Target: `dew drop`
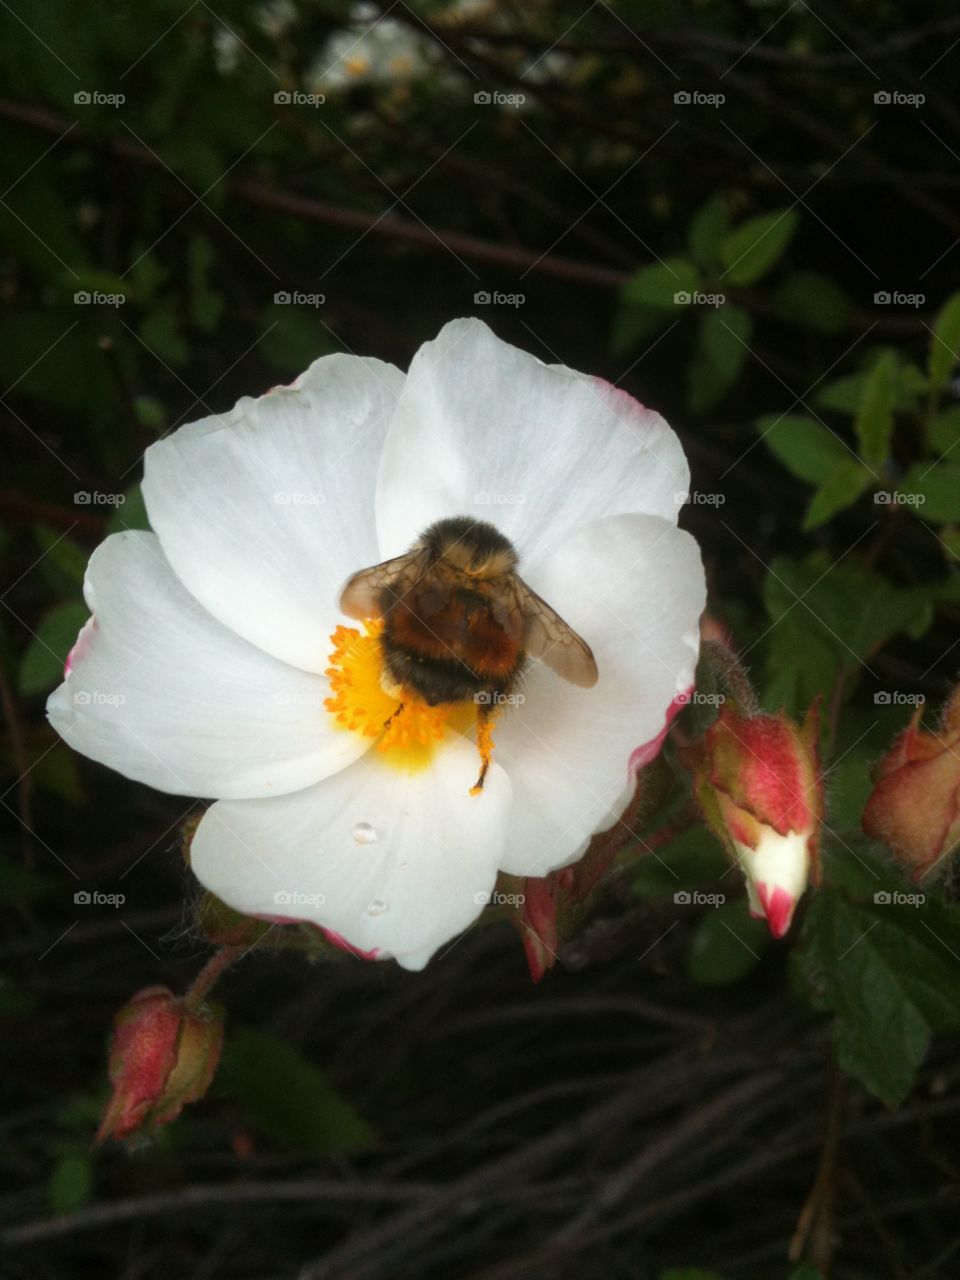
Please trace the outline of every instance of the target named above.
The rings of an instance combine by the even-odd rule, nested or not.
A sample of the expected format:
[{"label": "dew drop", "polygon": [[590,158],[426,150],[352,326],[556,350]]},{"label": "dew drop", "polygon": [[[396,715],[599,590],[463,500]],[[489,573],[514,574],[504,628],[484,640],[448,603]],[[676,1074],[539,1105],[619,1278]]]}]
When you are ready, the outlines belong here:
[{"label": "dew drop", "polygon": [[359,844],[366,845],[376,842],[377,838],[377,833],[375,829],[370,823],[364,822],[360,822],[355,825],[352,833],[354,841]]},{"label": "dew drop", "polygon": [[388,904],[381,900],[373,900],[366,906],[366,913],[370,916],[376,917],[385,913],[388,909]]}]

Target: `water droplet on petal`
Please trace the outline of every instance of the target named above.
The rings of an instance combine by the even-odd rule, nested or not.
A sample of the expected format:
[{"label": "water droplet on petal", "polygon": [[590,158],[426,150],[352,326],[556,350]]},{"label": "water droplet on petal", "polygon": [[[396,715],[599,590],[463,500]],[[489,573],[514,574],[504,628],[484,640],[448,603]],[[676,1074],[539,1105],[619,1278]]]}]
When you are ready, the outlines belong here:
[{"label": "water droplet on petal", "polygon": [[352,833],[354,841],[359,844],[371,844],[377,841],[377,833],[374,827],[368,822],[360,822],[355,825]]},{"label": "water droplet on petal", "polygon": [[385,913],[388,909],[388,904],[381,900],[373,900],[366,906],[366,913],[370,916],[379,916]]}]

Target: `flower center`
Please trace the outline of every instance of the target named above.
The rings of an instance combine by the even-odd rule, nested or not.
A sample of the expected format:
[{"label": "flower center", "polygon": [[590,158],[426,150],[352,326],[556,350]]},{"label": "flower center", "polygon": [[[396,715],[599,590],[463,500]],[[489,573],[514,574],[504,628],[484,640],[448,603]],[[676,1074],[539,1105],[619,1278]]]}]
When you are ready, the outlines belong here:
[{"label": "flower center", "polygon": [[[324,704],[337,723],[345,729],[378,739],[376,746],[387,762],[412,772],[428,766],[437,745],[444,737],[448,727],[462,734],[467,732],[477,716],[477,707],[471,702],[448,703],[430,707],[410,689],[393,684],[385,670],[381,642],[382,622],[365,621],[364,632],[340,624],[331,637],[330,667],[325,672],[330,681],[331,695]],[[482,762],[489,762],[493,744],[489,724],[485,722],[477,733]]]}]

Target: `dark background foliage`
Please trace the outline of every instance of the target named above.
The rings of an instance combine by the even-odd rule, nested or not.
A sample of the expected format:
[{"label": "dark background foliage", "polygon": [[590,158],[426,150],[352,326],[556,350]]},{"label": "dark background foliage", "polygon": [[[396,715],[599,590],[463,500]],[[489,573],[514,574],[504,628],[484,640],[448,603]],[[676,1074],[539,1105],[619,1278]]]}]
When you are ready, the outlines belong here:
[{"label": "dark background foliage", "polygon": [[[314,1277],[319,1280],[545,1277],[732,1277],[831,1276],[930,1280],[957,1274],[956,1031],[960,1021],[960,932],[949,882],[929,890],[928,909],[874,910],[875,888],[901,882],[857,832],[872,762],[906,720],[908,698],[942,700],[957,672],[960,411],[952,382],[958,346],[960,16],[946,0],[918,6],[881,0],[698,0],[364,5],[157,0],[148,3],[3,3],[0,316],[3,780],[3,1138],[5,1274],[20,1277]],[[180,826],[195,806],[142,788],[72,756],[46,726],[42,708],[85,613],[80,593],[85,557],[108,530],[144,523],[137,488],[143,449],[161,434],[293,376],[324,351],[371,353],[402,365],[449,317],[474,313],[533,354],[602,375],[665,412],[691,456],[693,493],[684,519],[703,544],[714,613],[730,627],[769,705],[799,713],[823,693],[829,794],[827,884],[783,946],[751,931],[736,890],[720,913],[675,907],[677,884],[716,887],[724,868],[710,839],[695,832],[661,845],[649,871],[619,881],[561,967],[532,989],[517,939],[505,924],[475,929],[418,977],[359,962],[307,966],[297,955],[262,951],[225,979],[230,1045],[214,1091],[148,1150],[92,1152],[111,1013],[138,987],[160,980],[182,988],[206,957],[180,855]],[[78,890],[124,894],[122,907],[74,905]]]}]

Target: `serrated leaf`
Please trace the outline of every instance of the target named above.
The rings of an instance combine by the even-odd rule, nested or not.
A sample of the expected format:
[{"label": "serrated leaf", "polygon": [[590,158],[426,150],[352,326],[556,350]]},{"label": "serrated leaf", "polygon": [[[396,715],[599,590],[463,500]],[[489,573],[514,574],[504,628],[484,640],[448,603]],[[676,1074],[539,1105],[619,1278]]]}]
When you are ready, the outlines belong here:
[{"label": "serrated leaf", "polygon": [[90,613],[85,604],[72,602],[52,608],[41,620],[23,656],[18,673],[18,690],[25,696],[52,688],[62,680],[65,661]]},{"label": "serrated leaf", "polygon": [[751,284],[765,275],[782,255],[799,224],[799,215],[795,209],[784,209],[751,218],[725,237],[721,246],[721,260],[726,270],[722,279],[734,285]]},{"label": "serrated leaf", "polygon": [[945,461],[932,464],[918,463],[911,466],[897,487],[900,493],[916,499],[913,503],[904,504],[913,509],[920,518],[936,522],[955,523],[960,522],[960,462]]},{"label": "serrated leaf", "polygon": [[960,360],[960,293],[956,293],[949,298],[939,313],[933,327],[929,355],[928,369],[931,387],[940,390],[948,384],[955,368]]},{"label": "serrated leaf", "polygon": [[691,294],[697,289],[700,282],[699,274],[694,265],[685,258],[675,257],[640,268],[623,287],[622,294],[625,301],[669,310],[687,305],[677,301],[677,295]]},{"label": "serrated leaf", "polygon": [[815,420],[801,415],[768,415],[758,421],[757,426],[764,443],[793,475],[812,484],[821,484],[837,466],[854,460],[851,450],[836,436]]},{"label": "serrated leaf", "polygon": [[829,277],[813,271],[799,271],[790,274],[777,292],[776,303],[779,313],[786,319],[804,327],[826,333],[840,333],[846,326],[850,305],[848,298],[841,288]]},{"label": "serrated leaf", "polygon": [[854,424],[862,458],[867,464],[881,465],[887,459],[893,427],[893,412],[895,395],[897,360],[892,353],[886,352],[871,370],[864,385]]},{"label": "serrated leaf", "polygon": [[804,531],[810,531],[823,525],[835,514],[851,505],[873,484],[875,478],[870,471],[855,460],[849,457],[838,463],[835,468],[819,487],[811,499],[804,517],[803,526]]},{"label": "serrated leaf", "polygon": [[736,382],[748,354],[753,325],[749,313],[742,307],[730,305],[709,312],[701,319],[695,353],[689,369],[689,404],[694,411],[703,412],[713,406]]},{"label": "serrated leaf", "polygon": [[913,906],[884,903],[853,903],[824,890],[811,901],[797,960],[811,987],[816,1006],[834,1012],[834,1037],[839,1064],[889,1106],[897,1106],[910,1092],[933,1031],[960,1028],[960,967],[953,952],[960,944],[960,926],[955,909],[935,909],[934,902]]},{"label": "serrated leaf", "polygon": [[708,271],[714,270],[720,262],[720,250],[722,242],[729,230],[729,215],[725,200],[719,196],[713,196],[700,207],[689,225],[688,232],[688,245],[692,256],[699,265]]},{"label": "serrated leaf", "polygon": [[330,1082],[325,1074],[289,1042],[262,1030],[242,1027],[228,1036],[217,1078],[218,1089],[241,1102],[251,1123],[279,1142],[291,1148],[322,1154],[354,1152],[367,1149],[376,1143],[373,1130]]}]

